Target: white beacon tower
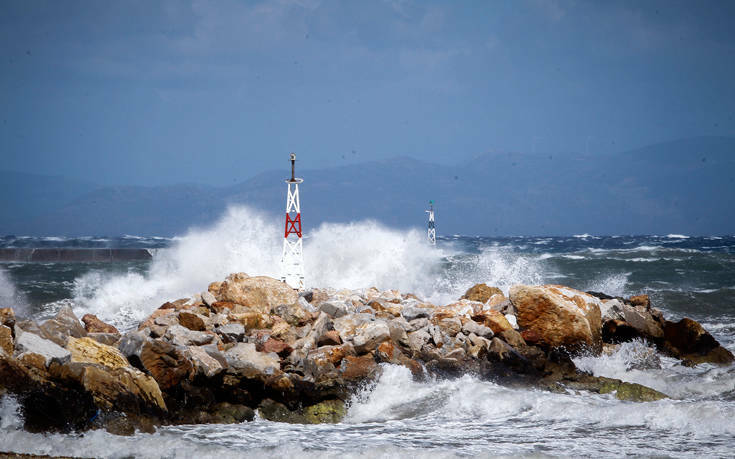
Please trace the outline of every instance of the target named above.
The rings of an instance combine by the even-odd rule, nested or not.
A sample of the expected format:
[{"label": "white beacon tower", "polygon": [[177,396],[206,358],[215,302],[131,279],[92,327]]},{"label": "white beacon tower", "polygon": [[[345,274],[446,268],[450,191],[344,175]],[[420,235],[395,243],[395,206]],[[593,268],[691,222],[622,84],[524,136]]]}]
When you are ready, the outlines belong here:
[{"label": "white beacon tower", "polygon": [[432,245],[436,245],[436,239],[435,224],[434,217],[433,200],[429,201],[430,206],[429,210],[425,210],[428,214],[428,229],[427,234],[429,243]]},{"label": "white beacon tower", "polygon": [[304,286],[304,273],[301,217],[300,213],[299,184],[303,182],[303,179],[295,177],[295,165],[296,157],[295,153],[290,153],[291,169],[291,178],[286,181],[288,188],[286,206],[286,216],[283,249],[281,263],[281,280],[297,290],[303,290]]}]

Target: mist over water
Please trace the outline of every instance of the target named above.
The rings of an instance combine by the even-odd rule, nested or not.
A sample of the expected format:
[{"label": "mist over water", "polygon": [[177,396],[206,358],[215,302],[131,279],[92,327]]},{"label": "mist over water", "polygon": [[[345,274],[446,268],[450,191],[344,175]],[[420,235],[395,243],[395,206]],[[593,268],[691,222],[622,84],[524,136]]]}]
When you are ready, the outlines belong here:
[{"label": "mist over water", "polygon": [[[727,457],[735,447],[735,367],[699,366],[691,369],[668,357],[651,358],[652,348],[643,341],[626,343],[611,355],[575,358],[578,367],[596,375],[641,383],[668,394],[670,399],[649,403],[622,402],[609,395],[570,392],[562,394],[505,387],[467,375],[455,380],[414,381],[406,368],[383,365],[380,380],[353,396],[344,422],[334,425],[291,425],[262,420],[236,425],[167,426],[154,433],[121,438],[104,432],[88,432],[83,435],[37,435],[23,431],[17,403],[10,397],[0,398],[0,449],[32,453],[103,457],[250,457],[254,456],[345,457],[411,456],[434,457],[517,455],[657,455]],[[492,238],[457,236],[439,238],[437,247],[426,245],[424,230],[396,230],[372,221],[324,224],[305,233],[304,248],[307,287],[398,289],[413,293],[438,305],[454,301],[475,283],[484,282],[507,291],[513,285],[555,283],[622,296],[647,292],[669,318],[691,317],[700,321],[725,346],[735,351],[735,237],[641,236],[510,237]],[[126,236],[118,238],[44,238],[43,245],[56,247],[97,245],[156,248],[151,261],[106,263],[0,263],[0,305],[27,306],[26,314],[41,321],[67,303],[80,315],[91,312],[123,329],[132,327],[166,301],[189,296],[234,272],[278,277],[284,222],[243,207],[233,207],[208,228],[195,228],[172,240]],[[29,239],[0,238],[0,245],[33,247]]]}]

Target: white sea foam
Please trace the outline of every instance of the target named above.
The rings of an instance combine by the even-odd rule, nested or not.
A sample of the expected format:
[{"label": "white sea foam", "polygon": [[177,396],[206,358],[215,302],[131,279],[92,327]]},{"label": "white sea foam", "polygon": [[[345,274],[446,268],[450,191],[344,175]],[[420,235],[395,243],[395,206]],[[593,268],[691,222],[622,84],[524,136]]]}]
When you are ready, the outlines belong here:
[{"label": "white sea foam", "polygon": [[[304,236],[304,250],[307,287],[361,288],[374,286],[381,289],[396,288],[404,292],[412,292],[432,302],[443,303],[456,299],[471,285],[482,281],[507,291],[510,286],[519,283],[541,283],[541,271],[535,261],[499,247],[484,248],[479,254],[466,254],[453,249],[451,242],[442,248],[429,246],[422,231],[391,229],[372,221],[342,224],[325,223]],[[93,271],[75,280],[74,290],[78,313],[90,312],[123,328],[130,327],[166,301],[189,296],[206,289],[210,282],[223,279],[232,271],[279,278],[282,228],[280,221],[244,207],[233,207],[211,228],[190,230],[187,234],[175,240],[170,248],[156,251],[148,273],[130,272],[121,276]],[[446,269],[446,259],[454,260],[453,269]]]},{"label": "white sea foam", "polygon": [[665,237],[672,239],[689,239],[690,237],[690,236],[678,234],[669,234]]},{"label": "white sea foam", "polygon": [[5,270],[0,269],[0,307],[13,307],[17,316],[26,317],[28,314],[28,303],[26,298],[22,292],[18,291],[15,285]]}]

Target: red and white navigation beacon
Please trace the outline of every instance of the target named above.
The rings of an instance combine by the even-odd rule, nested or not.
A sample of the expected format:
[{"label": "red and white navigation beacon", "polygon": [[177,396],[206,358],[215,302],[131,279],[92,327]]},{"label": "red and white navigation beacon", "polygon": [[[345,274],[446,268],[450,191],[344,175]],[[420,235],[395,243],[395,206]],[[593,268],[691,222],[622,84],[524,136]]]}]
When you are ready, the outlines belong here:
[{"label": "red and white navigation beacon", "polygon": [[302,230],[300,210],[299,189],[299,184],[303,182],[303,179],[295,177],[295,167],[296,155],[291,152],[290,157],[292,174],[290,180],[286,180],[288,187],[286,206],[286,216],[284,240],[281,264],[281,280],[293,288],[299,290],[303,290],[304,284],[303,250],[302,239]]},{"label": "red and white navigation beacon", "polygon": [[433,200],[428,201],[430,205],[430,209],[425,211],[429,214],[428,226],[428,230],[427,234],[429,243],[432,245],[436,245],[436,237],[434,217]]}]

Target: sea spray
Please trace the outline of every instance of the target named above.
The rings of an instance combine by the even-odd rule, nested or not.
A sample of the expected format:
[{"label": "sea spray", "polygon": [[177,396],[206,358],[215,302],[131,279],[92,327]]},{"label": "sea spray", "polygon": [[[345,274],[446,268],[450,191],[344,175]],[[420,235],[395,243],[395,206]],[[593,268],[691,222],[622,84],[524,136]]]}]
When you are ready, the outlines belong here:
[{"label": "sea spray", "polygon": [[0,268],[0,307],[12,307],[14,310],[16,315],[20,317],[28,317],[28,304],[27,300],[21,291],[18,290],[7,272]]},{"label": "sea spray", "polygon": [[[424,232],[416,230],[394,230],[372,221],[363,221],[343,224],[325,223],[306,235],[304,245],[307,287],[399,289],[403,292],[411,292],[438,304],[454,301],[473,283],[484,282],[506,289],[517,283],[537,283],[541,277],[538,264],[529,257],[516,255],[496,249],[483,250],[477,254],[464,254],[450,244],[437,248],[426,245]],[[120,275],[92,271],[75,280],[74,298],[79,314],[90,312],[123,329],[132,327],[164,302],[188,296],[205,290],[210,282],[223,279],[232,272],[245,272],[252,275],[280,276],[281,226],[276,220],[246,207],[230,207],[221,220],[208,229],[191,229],[186,235],[176,238],[170,248],[156,251],[148,273],[130,272]]]}]

